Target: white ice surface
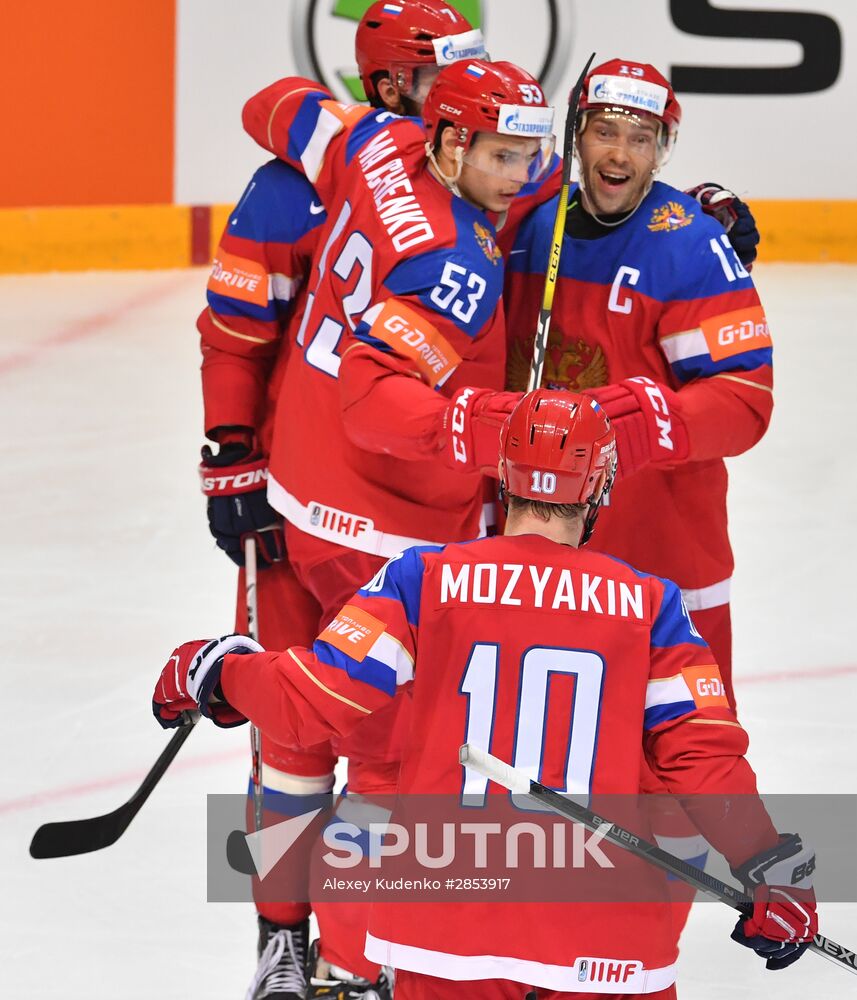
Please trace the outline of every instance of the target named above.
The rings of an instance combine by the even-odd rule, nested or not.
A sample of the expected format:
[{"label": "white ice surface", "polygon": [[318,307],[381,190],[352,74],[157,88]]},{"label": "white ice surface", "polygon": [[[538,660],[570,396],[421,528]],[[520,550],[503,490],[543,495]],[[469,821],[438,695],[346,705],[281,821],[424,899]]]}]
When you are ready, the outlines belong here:
[{"label": "white ice surface", "polygon": [[[0,509],[3,513],[0,606],[2,610],[0,837],[0,998],[81,1000],[242,997],[255,965],[255,925],[249,905],[209,905],[205,899],[205,794],[239,791],[246,781],[246,733],[200,726],[125,836],[107,851],[65,860],[33,861],[26,851],[33,832],[43,822],[98,814],[124,802],[167,740],[150,715],[149,701],[158,670],[178,641],[223,633],[231,627],[235,576],[208,536],[196,475],[201,419],[195,318],[203,300],[204,273],[192,271],[0,277]],[[853,721],[857,676],[854,641],[857,433],[854,412],[857,341],[852,331],[857,267],[768,265],[756,275],[776,339],[777,405],[770,433],[750,454],[731,462],[730,515],[738,566],[734,583],[735,671],[742,718],[751,735],[751,758],[766,792],[857,792],[857,729]],[[764,991],[782,1000],[854,996],[856,981],[813,955],[776,977],[727,939],[733,916],[721,905],[697,905],[683,940],[678,994],[684,998],[757,997]],[[836,941],[857,946],[857,904],[824,905],[821,929]]]}]

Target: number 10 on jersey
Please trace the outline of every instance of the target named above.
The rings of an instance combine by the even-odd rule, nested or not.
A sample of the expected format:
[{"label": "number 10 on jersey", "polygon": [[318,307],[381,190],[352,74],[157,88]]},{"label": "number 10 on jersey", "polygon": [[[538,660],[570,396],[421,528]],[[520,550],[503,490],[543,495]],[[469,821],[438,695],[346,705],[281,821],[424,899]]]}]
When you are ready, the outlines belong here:
[{"label": "number 10 on jersey", "polygon": [[[511,764],[534,780],[541,780],[552,677],[559,675],[574,675],[575,683],[565,749],[564,786],[555,790],[572,794],[590,794],[600,718],[605,661],[597,653],[576,649],[534,646],[526,650],[521,658],[514,724],[514,738]],[[477,643],[472,647],[458,691],[467,698],[465,742],[493,753],[497,752],[492,743],[498,712],[510,710],[497,703],[500,648],[497,644]],[[485,804],[488,779],[465,767],[462,790],[462,804],[479,808]]]}]

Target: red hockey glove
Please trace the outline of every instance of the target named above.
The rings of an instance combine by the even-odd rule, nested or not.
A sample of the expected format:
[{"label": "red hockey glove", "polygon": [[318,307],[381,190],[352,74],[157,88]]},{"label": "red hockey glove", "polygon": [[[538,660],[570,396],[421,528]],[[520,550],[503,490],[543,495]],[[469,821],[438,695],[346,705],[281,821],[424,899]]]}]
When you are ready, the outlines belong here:
[{"label": "red hockey glove", "polygon": [[203,492],[208,499],[207,508],[209,528],[217,543],[236,564],[244,566],[243,540],[251,534],[256,538],[259,568],[265,568],[285,557],[285,544],[281,517],[268,503],[266,494],[268,474],[267,459],[251,451],[252,432],[238,428],[221,432],[218,436],[220,447],[216,456],[207,445],[202,450],[202,462],[199,468]]},{"label": "red hockey glove", "polygon": [[153,714],[163,728],[173,728],[180,724],[182,712],[197,709],[217,725],[226,728],[243,724],[247,719],[223,700],[209,705],[209,700],[219,681],[224,657],[227,653],[246,653],[263,651],[263,647],[252,639],[242,635],[232,634],[213,640],[198,640],[187,642],[176,648],[163,669],[156,686],[152,701]]},{"label": "red hockey glove", "polygon": [[734,250],[743,266],[750,272],[757,255],[757,246],[760,241],[760,234],[749,206],[731,191],[713,182],[706,182],[684,192],[696,199],[702,207],[704,213],[713,217],[724,227]]},{"label": "red hockey glove", "polygon": [[667,387],[642,376],[598,388],[585,389],[585,394],[595,399],[602,407],[610,420],[616,435],[618,466],[618,476],[626,477],[650,464],[676,464],[686,459],[689,447],[686,429],[674,410],[675,393]]},{"label": "red hockey glove", "polygon": [[451,468],[461,471],[479,471],[496,478],[499,458],[499,437],[502,424],[521,398],[521,393],[503,392],[486,389],[467,387],[458,391],[448,405],[443,417],[443,459]]},{"label": "red hockey glove", "polygon": [[803,844],[798,835],[783,835],[775,847],[752,858],[732,872],[754,896],[753,916],[738,921],[731,935],[736,942],[752,949],[766,961],[766,969],[773,970],[785,968],[800,958],[818,931],[815,895],[812,886],[812,877],[815,867],[815,853]]}]

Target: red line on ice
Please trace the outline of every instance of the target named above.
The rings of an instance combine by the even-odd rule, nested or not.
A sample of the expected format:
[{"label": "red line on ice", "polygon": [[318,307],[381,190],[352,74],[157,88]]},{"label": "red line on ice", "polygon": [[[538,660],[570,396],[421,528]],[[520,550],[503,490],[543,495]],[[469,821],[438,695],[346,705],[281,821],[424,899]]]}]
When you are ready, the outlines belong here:
[{"label": "red line on ice", "polygon": [[180,277],[172,276],[170,280],[158,286],[151,287],[107,310],[84,317],[71,323],[29,347],[0,360],[0,375],[24,366],[38,360],[41,355],[58,347],[83,340],[99,333],[115,324],[127,314],[146,306],[156,303],[172,294],[184,284],[186,276],[183,271]]},{"label": "red line on ice", "polygon": [[[0,814],[27,810],[48,802],[85,795],[91,792],[121,785],[125,785],[130,796],[147,772],[141,771],[130,771],[77,785],[68,786],[0,803]],[[857,673],[857,664],[850,665],[746,675],[735,679],[739,694],[742,685],[771,683],[794,680],[822,680]],[[179,761],[170,767],[171,773],[206,767],[213,763],[245,757],[249,760],[249,750],[232,750],[219,754]]]},{"label": "red line on ice", "polygon": [[[130,797],[147,772],[138,770],[134,770],[75,785],[67,786],[0,803],[0,814],[21,811],[36,807],[47,802],[53,803],[62,799],[78,797],[92,792],[122,785],[128,787],[126,799]],[[217,754],[211,754],[174,763],[170,768],[171,773],[194,770],[224,761],[236,759],[242,756],[247,758],[249,765],[249,748],[240,750],[233,749]],[[116,808],[122,803],[118,802],[112,808]],[[104,811],[111,811],[109,806]]]},{"label": "red line on ice", "polygon": [[857,665],[847,665],[843,666],[777,672],[733,677],[736,688],[740,689],[743,685],[752,684],[770,683],[798,679],[825,679],[845,675],[857,673]]}]

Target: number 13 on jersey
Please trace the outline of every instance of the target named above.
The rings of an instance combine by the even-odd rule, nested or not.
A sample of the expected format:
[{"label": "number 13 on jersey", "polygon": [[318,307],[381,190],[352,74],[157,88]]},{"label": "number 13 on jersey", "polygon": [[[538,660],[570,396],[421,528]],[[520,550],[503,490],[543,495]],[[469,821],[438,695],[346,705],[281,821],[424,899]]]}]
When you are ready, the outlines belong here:
[{"label": "number 13 on jersey", "polygon": [[[511,764],[532,779],[541,781],[552,678],[561,675],[574,676],[574,690],[567,730],[563,732],[565,746],[564,786],[555,790],[575,794],[590,794],[600,718],[605,661],[592,651],[563,648],[533,646],[521,656],[514,724],[514,737]],[[463,741],[493,753],[498,752],[492,745],[498,710],[498,673],[500,649],[496,644],[476,643],[471,650],[459,688],[459,693],[467,698],[466,727]],[[465,806],[483,806],[489,779],[465,767],[461,800]]]}]

